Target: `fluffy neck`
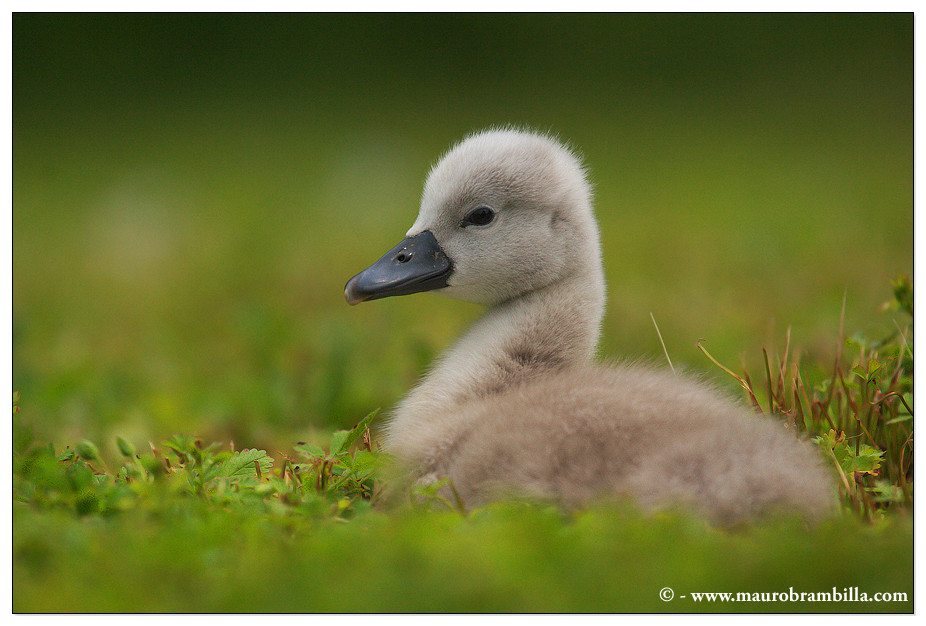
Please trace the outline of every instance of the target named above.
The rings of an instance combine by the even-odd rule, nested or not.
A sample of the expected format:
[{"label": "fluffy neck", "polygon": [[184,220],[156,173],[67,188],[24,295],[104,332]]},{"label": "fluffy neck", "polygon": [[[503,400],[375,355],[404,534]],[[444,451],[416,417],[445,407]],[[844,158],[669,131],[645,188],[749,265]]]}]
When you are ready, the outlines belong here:
[{"label": "fluffy neck", "polygon": [[428,451],[449,444],[467,425],[456,408],[463,403],[502,392],[545,373],[587,364],[594,355],[604,308],[605,291],[601,267],[596,265],[541,289],[492,307],[468,331],[455,346],[439,359],[433,369],[398,407],[386,433],[386,448],[401,459],[416,460],[427,456]]}]

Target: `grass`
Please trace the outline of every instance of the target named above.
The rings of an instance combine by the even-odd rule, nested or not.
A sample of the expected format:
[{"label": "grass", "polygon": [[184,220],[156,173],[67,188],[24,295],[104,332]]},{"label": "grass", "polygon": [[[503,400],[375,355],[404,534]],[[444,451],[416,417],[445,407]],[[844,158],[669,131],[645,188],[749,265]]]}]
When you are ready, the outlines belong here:
[{"label": "grass", "polygon": [[[766,404],[760,404],[761,391],[756,389],[747,371],[741,377],[719,363],[699,344],[706,356],[739,382],[755,409],[779,417],[787,426],[812,437],[837,472],[840,492],[844,502],[852,511],[869,520],[887,508],[912,510],[913,454],[913,365],[912,326],[898,327],[884,338],[872,339],[859,334],[844,340],[841,327],[831,372],[821,379],[819,373],[802,372],[799,349],[790,355],[788,342],[773,371],[765,349],[764,390]],[[909,323],[913,320],[913,287],[907,277],[901,276],[893,283],[893,299],[884,305],[886,309],[902,312]],[[844,343],[859,353],[847,364],[842,357]]]},{"label": "grass", "polygon": [[[789,362],[787,348],[774,375],[767,367],[764,399],[747,374],[736,376],[758,410],[767,401],[771,413],[797,429],[811,434],[839,477],[842,515],[810,528],[796,518],[781,517],[738,529],[719,531],[681,510],[643,516],[629,503],[566,514],[552,506],[519,502],[497,504],[470,511],[437,495],[434,486],[422,489],[405,505],[384,501],[383,462],[370,428],[373,412],[349,430],[336,431],[326,446],[302,442],[282,456],[179,434],[143,452],[120,436],[115,443],[123,459],[111,469],[94,443],[85,440],[61,450],[34,439],[14,395],[14,612],[911,612],[913,607],[912,556],[912,341],[910,328],[880,341],[847,341],[859,353],[848,364],[837,354],[832,374],[807,392],[798,359]],[[904,278],[896,282],[894,306],[912,314],[912,287]],[[903,595],[890,602],[858,602],[849,598],[886,592]],[[701,592],[734,594],[730,601],[695,600]],[[678,596],[667,602],[658,594],[667,586]],[[769,601],[762,593],[786,594],[787,600]],[[814,594],[813,600],[798,600],[800,593]]]},{"label": "grass", "polygon": [[[105,520],[90,518],[76,524],[67,513],[17,510],[17,566],[14,570],[14,611],[71,612],[600,612],[910,612],[912,608],[912,561],[910,520],[891,520],[874,527],[860,528],[854,519],[842,519],[809,531],[791,520],[736,534],[716,533],[685,517],[668,514],[646,519],[631,511],[587,511],[565,521],[557,512],[496,505],[464,520],[454,513],[364,515],[348,523],[297,524],[281,515],[257,514],[242,508],[216,508],[193,501],[174,510],[133,510]],[[828,591],[856,586],[870,594],[879,591],[907,593],[908,601],[885,603],[696,603],[688,598],[662,603],[657,593],[670,586],[680,595],[698,591]],[[813,569],[797,565],[809,562],[817,564]]]}]

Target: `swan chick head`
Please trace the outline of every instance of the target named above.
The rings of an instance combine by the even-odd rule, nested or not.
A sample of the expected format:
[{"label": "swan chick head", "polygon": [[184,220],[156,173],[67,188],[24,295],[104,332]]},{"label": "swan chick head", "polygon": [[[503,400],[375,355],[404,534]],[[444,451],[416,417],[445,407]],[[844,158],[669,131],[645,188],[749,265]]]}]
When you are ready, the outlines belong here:
[{"label": "swan chick head", "polygon": [[432,169],[425,184],[419,214],[406,239],[368,269],[351,279],[345,289],[345,298],[352,304],[369,299],[433,290],[458,299],[489,305],[511,300],[579,273],[601,274],[599,238],[591,203],[591,190],[582,163],[572,151],[550,136],[513,129],[498,129],[473,134],[449,150]]}]

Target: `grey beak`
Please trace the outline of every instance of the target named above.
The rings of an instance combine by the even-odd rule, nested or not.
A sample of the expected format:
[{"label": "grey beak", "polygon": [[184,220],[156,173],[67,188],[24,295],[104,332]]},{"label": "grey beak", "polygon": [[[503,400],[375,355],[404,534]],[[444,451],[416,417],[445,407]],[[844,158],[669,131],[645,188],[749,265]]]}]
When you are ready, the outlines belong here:
[{"label": "grey beak", "polygon": [[354,305],[364,301],[392,296],[412,294],[446,287],[448,279],[453,269],[452,262],[441,248],[431,231],[425,231],[405,239],[374,264],[349,280],[345,287],[345,298],[349,304]]}]

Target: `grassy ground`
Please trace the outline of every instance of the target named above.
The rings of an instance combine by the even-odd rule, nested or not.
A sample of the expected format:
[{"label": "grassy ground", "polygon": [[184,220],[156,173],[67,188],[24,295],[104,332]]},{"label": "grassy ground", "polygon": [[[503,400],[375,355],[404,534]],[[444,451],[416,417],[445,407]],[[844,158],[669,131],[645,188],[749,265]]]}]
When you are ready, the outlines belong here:
[{"label": "grassy ground", "polygon": [[[840,330],[878,340],[901,326],[912,342],[908,316],[879,310],[896,275],[912,273],[912,18],[901,16],[278,16],[16,16],[14,22],[12,387],[20,393],[20,418],[56,456],[84,439],[95,441],[113,477],[122,463],[116,436],[141,450],[183,432],[223,446],[266,450],[279,462],[299,441],[327,445],[331,432],[397,400],[480,309],[428,294],[346,307],[342,284],[401,238],[413,219],[424,174],[442,149],[474,128],[507,122],[554,130],[583,150],[595,183],[610,294],[601,355],[663,358],[650,315],[654,315],[673,361],[709,371],[738,394],[739,385],[696,348],[699,340],[720,363],[751,372],[763,407],[763,347],[772,357],[799,354],[807,389],[825,383],[839,350],[847,377],[860,350],[842,345]],[[871,516],[871,477],[846,517],[811,530],[786,520],[727,534],[680,515],[646,519],[631,510],[594,510],[565,521],[549,510],[494,507],[465,519],[454,513],[388,514],[351,508],[350,523],[334,522],[338,498],[305,514],[270,510],[263,496],[249,506],[137,492],[126,507],[77,514],[84,484],[62,477],[60,500],[38,502],[28,493],[14,507],[14,610],[150,610],[723,610],[731,607],[658,601],[658,591],[814,591],[856,586],[869,593],[910,589],[912,525],[904,515]],[[910,610],[910,605],[848,604],[825,607],[837,610]],[[815,610],[824,606],[773,605],[735,606],[738,611]],[[21,466],[22,485],[43,483]],[[903,421],[885,428],[886,439],[897,437]],[[896,442],[891,462],[905,475]]]},{"label": "grassy ground", "polygon": [[[901,511],[864,522],[851,511],[810,528],[799,519],[779,518],[735,529],[717,530],[681,511],[642,516],[629,504],[588,509],[568,514],[549,506],[510,502],[467,511],[421,492],[412,506],[391,507],[382,501],[375,441],[369,440],[368,419],[350,431],[338,431],[324,449],[305,443],[274,465],[264,450],[233,451],[186,437],[175,437],[149,452],[140,452],[124,439],[118,442],[125,459],[119,470],[111,472],[92,443],[84,442],[57,455],[46,446],[30,443],[28,428],[16,429],[14,476],[14,612],[840,612],[912,612],[912,518]],[[725,600],[700,596],[701,592],[733,595]],[[891,601],[876,600],[875,593],[891,593]]]},{"label": "grassy ground", "polygon": [[[237,511],[186,509],[171,517],[170,532],[156,515],[131,512],[106,521],[90,519],[75,525],[69,515],[17,511],[19,564],[14,571],[14,612],[621,612],[912,612],[912,532],[909,521],[893,521],[878,528],[863,528],[846,519],[809,532],[799,524],[782,522],[732,535],[709,530],[686,518],[668,515],[649,520],[629,512],[591,511],[564,522],[552,510],[524,511],[498,505],[465,522],[453,514],[366,516],[347,525],[304,526],[294,531],[278,520]],[[840,591],[855,586],[871,595],[876,592],[907,593],[907,601],[862,603],[846,601],[695,602],[691,592],[809,593]],[[676,598],[664,603],[658,594],[665,587],[673,588]]]}]

